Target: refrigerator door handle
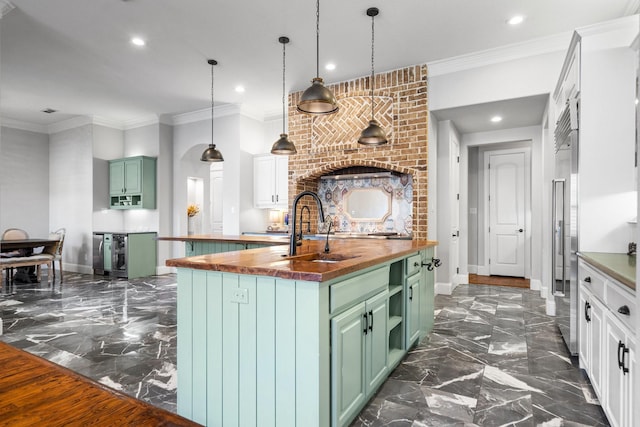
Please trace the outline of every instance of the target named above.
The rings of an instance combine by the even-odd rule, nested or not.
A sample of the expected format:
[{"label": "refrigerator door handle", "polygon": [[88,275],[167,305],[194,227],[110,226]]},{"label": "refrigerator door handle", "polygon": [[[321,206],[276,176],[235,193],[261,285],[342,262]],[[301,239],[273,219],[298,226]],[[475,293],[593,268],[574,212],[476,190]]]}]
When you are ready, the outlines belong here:
[{"label": "refrigerator door handle", "polygon": [[[552,190],[552,224],[554,236],[552,243],[553,246],[552,251],[552,295],[557,296],[564,296],[566,279],[566,259],[565,236],[565,230],[564,217],[558,220],[558,201],[557,196],[559,183],[562,195],[561,202],[561,211],[564,215],[565,207],[565,179],[554,179]],[[561,255],[561,265],[562,271],[561,275],[562,285],[562,290],[558,289],[556,278],[557,268],[557,256]],[[558,225],[556,229],[556,224]]]}]

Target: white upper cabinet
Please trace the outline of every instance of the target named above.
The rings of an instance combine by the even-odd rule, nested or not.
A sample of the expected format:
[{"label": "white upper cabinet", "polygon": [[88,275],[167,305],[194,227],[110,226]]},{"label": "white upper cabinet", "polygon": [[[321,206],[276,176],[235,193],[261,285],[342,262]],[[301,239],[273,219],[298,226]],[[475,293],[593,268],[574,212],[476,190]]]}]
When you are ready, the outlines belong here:
[{"label": "white upper cabinet", "polygon": [[288,205],[288,157],[267,154],[254,156],[254,206],[257,208],[270,208],[287,209]]}]

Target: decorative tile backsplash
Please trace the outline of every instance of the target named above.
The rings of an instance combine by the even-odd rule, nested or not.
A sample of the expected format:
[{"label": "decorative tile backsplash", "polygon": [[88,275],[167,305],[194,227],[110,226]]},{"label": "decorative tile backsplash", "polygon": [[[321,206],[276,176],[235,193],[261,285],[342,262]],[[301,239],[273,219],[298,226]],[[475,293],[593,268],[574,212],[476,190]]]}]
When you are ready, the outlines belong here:
[{"label": "decorative tile backsplash", "polygon": [[[413,209],[413,180],[411,176],[406,174],[398,176],[394,175],[389,177],[369,177],[354,179],[320,179],[318,186],[318,194],[322,200],[324,212],[332,217],[332,228],[337,232],[368,233],[393,232],[404,235],[412,233],[413,223],[412,213]],[[391,211],[387,217],[379,221],[371,220],[359,220],[351,218],[347,213],[347,198],[354,189],[365,189],[365,188],[381,190],[391,198]]]}]

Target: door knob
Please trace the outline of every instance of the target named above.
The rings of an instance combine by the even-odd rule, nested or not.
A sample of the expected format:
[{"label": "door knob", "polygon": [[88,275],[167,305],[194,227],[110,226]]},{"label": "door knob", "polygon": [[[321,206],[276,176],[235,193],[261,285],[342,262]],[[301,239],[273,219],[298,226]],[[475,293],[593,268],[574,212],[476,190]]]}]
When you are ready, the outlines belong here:
[{"label": "door knob", "polygon": [[523,232],[524,230],[521,228],[516,231],[520,232]]}]

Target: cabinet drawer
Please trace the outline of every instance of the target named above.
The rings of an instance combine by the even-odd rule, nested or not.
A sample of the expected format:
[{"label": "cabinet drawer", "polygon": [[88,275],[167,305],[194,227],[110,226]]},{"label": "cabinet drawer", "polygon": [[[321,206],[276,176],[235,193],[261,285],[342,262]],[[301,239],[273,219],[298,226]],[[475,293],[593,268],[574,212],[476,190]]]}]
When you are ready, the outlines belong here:
[{"label": "cabinet drawer", "polygon": [[[606,304],[616,318],[632,331],[635,330],[636,309],[635,296],[624,289],[623,285],[613,281],[610,279],[606,285]],[[618,310],[625,311],[623,306],[626,306],[629,313],[628,315],[623,314]]]},{"label": "cabinet drawer", "polygon": [[605,301],[605,286],[606,278],[602,274],[582,260],[580,260],[578,272],[579,286],[583,286],[586,288],[598,298],[602,301]]},{"label": "cabinet drawer", "polygon": [[408,257],[406,263],[406,276],[410,276],[419,271],[420,271],[421,267],[422,258],[420,253],[416,254]]},{"label": "cabinet drawer", "polygon": [[330,288],[330,313],[336,313],[387,288],[389,283],[389,265],[385,266],[334,284]]}]

